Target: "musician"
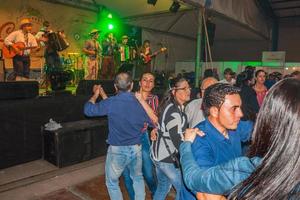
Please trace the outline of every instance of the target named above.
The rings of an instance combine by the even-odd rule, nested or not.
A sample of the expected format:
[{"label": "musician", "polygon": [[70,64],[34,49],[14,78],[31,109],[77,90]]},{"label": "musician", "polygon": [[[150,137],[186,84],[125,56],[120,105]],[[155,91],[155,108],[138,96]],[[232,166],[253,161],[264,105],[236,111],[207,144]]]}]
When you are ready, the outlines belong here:
[{"label": "musician", "polygon": [[97,78],[99,66],[99,63],[101,63],[101,58],[102,50],[101,46],[97,40],[98,40],[100,31],[96,29],[94,29],[88,34],[90,35],[90,39],[86,41],[83,50],[83,52],[87,55],[88,59],[87,63],[88,67],[87,75],[85,77],[86,80],[96,80]]},{"label": "musician", "polygon": [[103,57],[101,70],[100,74],[102,79],[113,79],[113,78],[115,74],[115,68],[114,57],[115,51],[119,50],[118,49],[118,46],[117,41],[114,37],[113,33],[111,32],[110,32],[106,34],[106,38],[103,40],[102,44],[102,48],[103,52],[102,53]]},{"label": "musician", "polygon": [[45,47],[44,58],[45,56],[45,61],[47,68],[48,72],[54,71],[52,70],[54,69],[60,69],[62,66],[61,60],[58,52],[54,47],[53,42],[55,41],[49,40],[49,34],[54,32],[50,29],[50,24],[48,21],[44,21],[43,24],[42,28],[39,31],[35,36],[41,47]]},{"label": "musician", "polygon": [[[37,42],[35,38],[31,33],[32,28],[32,24],[30,20],[26,18],[20,21],[20,29],[11,33],[5,38],[4,43],[7,46],[12,48],[15,52],[19,52],[19,54],[16,54],[13,58],[13,79],[19,81],[17,80],[29,79],[30,71],[30,50],[35,48],[38,46]],[[23,43],[25,47],[24,48],[20,48],[16,47],[17,43]]]},{"label": "musician", "polygon": [[136,69],[136,75],[138,76],[146,72],[151,72],[151,60],[147,61],[148,57],[152,54],[150,43],[150,41],[148,40],[144,40],[143,44],[139,51],[139,53],[142,59],[142,62],[140,66]]},{"label": "musician", "polygon": [[130,46],[128,44],[128,37],[127,35],[123,35],[122,37],[122,41],[120,45],[119,46],[119,52],[120,54],[119,59],[121,63],[120,64],[119,72],[131,72],[134,64],[130,63],[131,56],[130,58]]},{"label": "musician", "polygon": [[119,44],[120,57],[121,65],[125,63],[125,62],[129,60],[130,57],[129,52],[130,54],[129,49],[130,51],[128,43],[128,37],[127,35],[123,35],[122,37],[122,41],[120,45]]}]

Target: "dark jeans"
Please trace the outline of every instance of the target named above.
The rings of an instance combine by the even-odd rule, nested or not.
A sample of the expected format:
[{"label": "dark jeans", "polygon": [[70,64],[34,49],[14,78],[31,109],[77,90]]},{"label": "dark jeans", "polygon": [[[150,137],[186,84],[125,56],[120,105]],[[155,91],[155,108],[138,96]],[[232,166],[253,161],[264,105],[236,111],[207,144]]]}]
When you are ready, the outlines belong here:
[{"label": "dark jeans", "polygon": [[23,56],[17,55],[13,57],[13,64],[14,76],[19,76],[27,78],[29,78],[30,70],[30,57],[28,56]]},{"label": "dark jeans", "polygon": [[[156,182],[153,163],[150,157],[150,142],[148,134],[148,132],[145,132],[142,137],[142,169],[143,175],[148,187],[151,192],[153,197],[156,190],[157,185]],[[133,187],[133,182],[129,174],[129,168],[125,168],[124,172],[122,174],[124,178],[125,186],[129,195],[130,199],[133,200],[135,195]]]},{"label": "dark jeans", "polygon": [[104,56],[102,60],[102,64],[100,72],[100,78],[103,79],[114,79],[115,73],[115,68],[114,57],[112,56]]},{"label": "dark jeans", "polygon": [[53,52],[51,53],[45,52],[45,61],[48,69],[61,68],[62,66],[60,58],[58,53],[57,52]]}]

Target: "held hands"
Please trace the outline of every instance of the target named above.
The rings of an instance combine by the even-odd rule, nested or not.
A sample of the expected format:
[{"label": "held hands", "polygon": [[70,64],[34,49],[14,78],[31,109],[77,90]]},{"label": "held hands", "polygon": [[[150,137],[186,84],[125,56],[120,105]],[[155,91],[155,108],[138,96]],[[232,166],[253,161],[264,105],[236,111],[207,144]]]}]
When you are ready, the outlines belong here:
[{"label": "held hands", "polygon": [[100,96],[103,98],[101,99],[106,99],[107,97],[107,96],[104,90],[101,85],[94,85],[93,88],[93,95],[91,99],[89,100],[94,103],[95,103],[97,98]]},{"label": "held hands", "polygon": [[94,85],[93,88],[93,94],[95,95],[92,95],[98,98],[100,94],[100,89],[101,85]]},{"label": "held hands", "polygon": [[193,142],[197,134],[198,135],[201,137],[204,137],[205,135],[206,134],[197,128],[187,128],[184,133],[184,141],[186,141]]}]

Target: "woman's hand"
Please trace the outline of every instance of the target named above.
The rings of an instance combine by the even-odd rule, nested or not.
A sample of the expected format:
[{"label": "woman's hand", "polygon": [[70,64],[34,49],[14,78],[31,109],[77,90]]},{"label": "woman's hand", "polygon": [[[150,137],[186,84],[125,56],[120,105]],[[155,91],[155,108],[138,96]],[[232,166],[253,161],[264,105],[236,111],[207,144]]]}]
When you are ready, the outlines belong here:
[{"label": "woman's hand", "polygon": [[106,93],[102,87],[103,86],[99,85],[99,94],[101,95],[102,99],[104,99],[108,98]]},{"label": "woman's hand", "polygon": [[193,142],[197,134],[198,135],[201,137],[204,137],[205,135],[206,134],[197,128],[187,128],[184,133],[184,141],[188,141]]},{"label": "woman's hand", "polygon": [[150,136],[151,141],[156,141],[157,139],[157,128],[155,128],[151,131]]}]

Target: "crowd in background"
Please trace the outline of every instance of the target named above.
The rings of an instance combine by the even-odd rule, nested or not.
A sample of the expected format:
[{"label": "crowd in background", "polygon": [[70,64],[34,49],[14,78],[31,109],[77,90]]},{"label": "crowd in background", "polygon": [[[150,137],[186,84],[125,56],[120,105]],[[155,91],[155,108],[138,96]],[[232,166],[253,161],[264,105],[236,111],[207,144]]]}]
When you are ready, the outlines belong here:
[{"label": "crowd in background", "polygon": [[[126,188],[131,199],[145,199],[144,178],[154,200],[164,200],[173,186],[176,193],[176,200],[183,199],[220,200],[227,199],[300,199],[300,152],[299,148],[300,142],[299,112],[300,108],[300,75],[297,71],[288,76],[282,77],[281,73],[275,72],[268,75],[264,70],[256,70],[255,67],[248,66],[239,74],[234,73],[230,68],[224,69],[224,79],[220,80],[215,70],[208,69],[204,72],[204,76],[197,91],[193,90],[189,81],[189,77],[182,74],[167,77],[164,72],[153,74],[149,72],[142,74],[139,83],[140,89],[133,94],[133,81],[130,74],[123,72],[117,75],[114,83],[117,94],[111,97],[107,96],[101,85],[95,85],[91,99],[85,104],[85,115],[90,116],[108,116],[109,126],[108,150],[106,164],[106,183],[111,199],[123,199],[119,184],[119,177],[124,177]],[[155,83],[167,86],[164,95],[155,96]],[[96,99],[102,97],[101,101]]]}]

